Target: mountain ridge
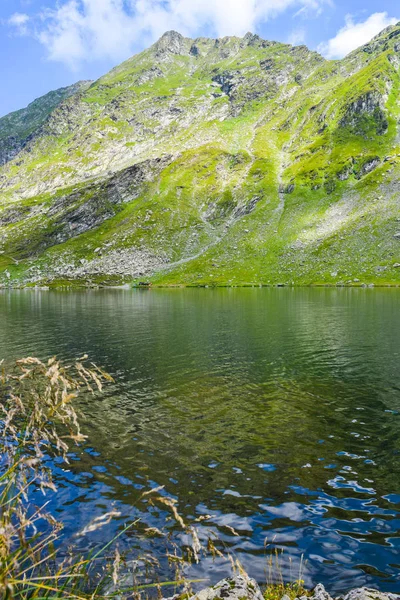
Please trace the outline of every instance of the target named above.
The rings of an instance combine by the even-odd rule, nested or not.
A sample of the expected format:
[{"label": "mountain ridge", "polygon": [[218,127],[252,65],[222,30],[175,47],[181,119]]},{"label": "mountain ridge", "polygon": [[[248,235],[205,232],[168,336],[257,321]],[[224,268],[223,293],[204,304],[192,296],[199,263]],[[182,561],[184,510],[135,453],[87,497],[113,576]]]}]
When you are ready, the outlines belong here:
[{"label": "mountain ridge", "polygon": [[44,123],[49,114],[65,99],[72,96],[88,87],[93,82],[89,81],[78,81],[77,83],[51,91],[33,101],[23,108],[12,112],[0,118],[0,166],[14,158],[12,148],[10,153],[10,141],[17,142],[17,147],[14,151],[20,151],[29,140],[29,136]]},{"label": "mountain ridge", "polygon": [[176,32],[167,32],[152,46],[121,64],[95,82],[88,82],[54,107],[11,159],[0,167],[0,278],[4,285],[79,281],[87,284],[136,282],[144,276],[155,283],[196,285],[277,284],[325,284],[400,283],[398,235],[396,218],[400,218],[398,188],[400,27],[397,23],[340,61],[328,61],[308,48],[267,41],[250,33],[242,38],[186,38]]}]

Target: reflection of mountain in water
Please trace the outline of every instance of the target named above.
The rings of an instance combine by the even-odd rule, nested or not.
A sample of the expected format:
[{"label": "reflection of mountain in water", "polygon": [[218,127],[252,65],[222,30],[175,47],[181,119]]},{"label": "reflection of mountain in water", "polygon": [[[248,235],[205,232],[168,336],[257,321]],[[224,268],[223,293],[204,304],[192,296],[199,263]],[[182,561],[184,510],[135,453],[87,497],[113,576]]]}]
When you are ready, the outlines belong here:
[{"label": "reflection of mountain in water", "polygon": [[[7,356],[26,354],[73,356],[86,352],[116,376],[117,383],[102,397],[83,401],[89,446],[72,465],[68,483],[64,480],[59,502],[71,529],[102,504],[135,505],[144,486],[165,485],[167,492],[178,497],[180,512],[189,518],[208,513],[224,540],[235,548],[253,575],[262,577],[264,537],[286,547],[294,560],[306,551],[311,578],[328,581],[334,576],[338,590],[355,583],[376,583],[393,591],[399,524],[395,501],[399,501],[399,444],[400,375],[398,368],[399,294],[394,290],[177,290],[142,292],[50,293],[18,292],[0,295],[0,353]],[[223,526],[235,527],[242,536],[234,539]],[[387,580],[369,564],[387,574]],[[156,510],[149,519],[158,519]]]}]

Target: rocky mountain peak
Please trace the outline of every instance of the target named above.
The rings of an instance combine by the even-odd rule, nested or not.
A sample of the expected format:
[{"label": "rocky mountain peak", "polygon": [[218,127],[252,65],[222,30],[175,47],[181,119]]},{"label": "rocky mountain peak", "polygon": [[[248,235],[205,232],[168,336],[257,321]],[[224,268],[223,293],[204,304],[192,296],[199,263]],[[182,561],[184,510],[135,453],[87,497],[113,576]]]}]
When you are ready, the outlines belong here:
[{"label": "rocky mountain peak", "polygon": [[247,32],[245,36],[243,38],[243,46],[257,46],[261,45],[264,41],[261,37],[256,34],[250,33],[252,32]]},{"label": "rocky mountain peak", "polygon": [[155,46],[157,54],[169,53],[178,55],[183,54],[188,54],[191,44],[191,40],[189,40],[183,36],[178,32],[171,30],[162,35],[160,39],[156,42]]}]

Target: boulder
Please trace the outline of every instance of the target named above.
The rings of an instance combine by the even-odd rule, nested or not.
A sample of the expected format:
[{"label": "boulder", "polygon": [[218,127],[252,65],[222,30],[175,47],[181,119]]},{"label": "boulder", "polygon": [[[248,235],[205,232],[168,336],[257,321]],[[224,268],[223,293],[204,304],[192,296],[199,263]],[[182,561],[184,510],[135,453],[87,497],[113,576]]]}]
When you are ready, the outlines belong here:
[{"label": "boulder", "polygon": [[207,588],[192,597],[192,600],[215,600],[219,599],[230,600],[263,600],[263,596],[259,587],[255,580],[240,575],[235,577],[223,580],[213,587]]},{"label": "boulder", "polygon": [[[192,596],[189,600],[264,600],[263,595],[257,582],[253,579],[240,575],[234,577],[225,579],[221,581],[214,586],[204,589]],[[178,599],[179,595],[169,599],[170,600]]]},{"label": "boulder", "polygon": [[338,598],[337,600],[400,600],[400,596],[396,594],[388,593],[383,593],[371,588],[358,588],[351,591],[345,595]]},{"label": "boulder", "polygon": [[318,584],[315,588],[313,592],[312,599],[315,600],[332,600],[331,596],[330,595],[322,584]]}]

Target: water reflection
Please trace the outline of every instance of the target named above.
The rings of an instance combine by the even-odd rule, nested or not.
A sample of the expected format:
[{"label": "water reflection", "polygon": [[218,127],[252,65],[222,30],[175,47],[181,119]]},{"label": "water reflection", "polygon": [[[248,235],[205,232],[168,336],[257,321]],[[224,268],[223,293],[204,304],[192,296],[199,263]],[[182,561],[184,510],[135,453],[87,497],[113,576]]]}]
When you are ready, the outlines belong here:
[{"label": "water reflection", "polygon": [[[308,561],[306,575],[308,583],[321,581],[337,592],[353,585],[373,584],[390,591],[400,591],[399,568],[400,444],[400,338],[400,293],[396,290],[245,289],[241,290],[180,290],[69,292],[16,291],[0,293],[0,355],[9,358],[25,355],[72,357],[86,352],[115,376],[117,382],[102,398],[86,399],[82,406],[86,419],[84,428],[89,437],[88,447],[77,454],[69,472],[59,471],[60,493],[52,502],[53,509],[65,522],[70,536],[107,507],[119,506],[124,514],[144,513],[144,520],[156,524],[163,513],[137,502],[142,490],[154,485],[165,485],[167,492],[179,498],[180,511],[190,517],[211,514],[209,525],[236,552],[251,574],[262,581],[265,576],[264,538],[285,549],[295,565],[304,552]],[[193,573],[194,577],[206,571],[218,580],[224,565],[201,564]],[[239,530],[240,537],[233,536],[226,525]],[[105,530],[90,542],[100,543]]]}]

